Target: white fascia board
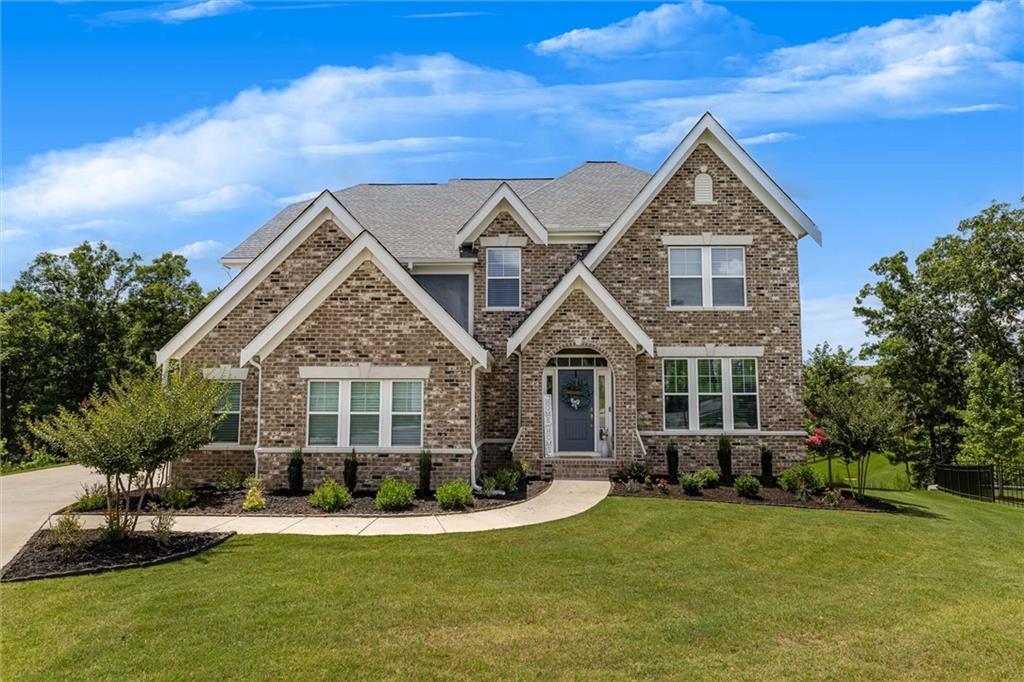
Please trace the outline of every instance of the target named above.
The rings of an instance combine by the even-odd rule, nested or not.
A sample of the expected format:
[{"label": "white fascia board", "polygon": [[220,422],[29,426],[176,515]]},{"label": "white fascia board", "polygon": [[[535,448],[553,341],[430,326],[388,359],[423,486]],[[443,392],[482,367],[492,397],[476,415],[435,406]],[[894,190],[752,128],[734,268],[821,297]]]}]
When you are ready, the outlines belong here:
[{"label": "white fascia board", "polygon": [[253,259],[247,258],[229,258],[223,257],[219,259],[219,263],[223,266],[230,269],[242,269]]},{"label": "white fascia board", "polygon": [[456,247],[471,243],[485,230],[500,212],[508,211],[524,231],[537,244],[548,244],[548,232],[536,216],[508,183],[503,182],[477,210],[459,231],[456,237]]},{"label": "white fascia board", "polygon": [[210,303],[157,352],[157,366],[162,365],[172,358],[181,358],[259,285],[267,275],[275,269],[316,229],[328,219],[332,219],[349,238],[353,240],[365,231],[356,219],[337,199],[329,190],[325,190],[312,202],[255,258],[250,261],[218,294]]},{"label": "white fascia board", "polygon": [[583,263],[577,263],[524,321],[507,342],[507,355],[510,356],[526,344],[538,333],[566,299],[575,291],[583,291],[593,303],[627,340],[653,356],[655,351],[653,340],[635,321]]},{"label": "white fascia board", "polygon": [[271,321],[240,353],[240,364],[244,365],[255,357],[266,358],[363,263],[370,261],[397,286],[408,299],[468,358],[488,368],[490,359],[489,353],[446,311],[414,280],[412,276],[369,232],[364,232]]},{"label": "white fascia board", "polygon": [[706,142],[730,168],[795,236],[810,235],[820,244],[822,234],[813,222],[758,165],[714,118],[710,113],[705,113],[689,132],[606,232],[604,236],[587,255],[584,262],[591,270],[599,264],[623,234],[642,213],[680,168],[700,142]]}]

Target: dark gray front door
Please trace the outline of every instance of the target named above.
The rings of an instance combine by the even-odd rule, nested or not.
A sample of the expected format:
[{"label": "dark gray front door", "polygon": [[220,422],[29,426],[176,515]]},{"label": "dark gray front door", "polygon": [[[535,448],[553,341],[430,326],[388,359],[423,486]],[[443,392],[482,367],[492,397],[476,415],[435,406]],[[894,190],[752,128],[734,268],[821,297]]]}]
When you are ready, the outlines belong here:
[{"label": "dark gray front door", "polygon": [[594,371],[589,369],[558,369],[558,391],[555,397],[557,402],[558,450],[562,452],[594,452],[594,424],[593,420],[595,396],[594,385]]}]

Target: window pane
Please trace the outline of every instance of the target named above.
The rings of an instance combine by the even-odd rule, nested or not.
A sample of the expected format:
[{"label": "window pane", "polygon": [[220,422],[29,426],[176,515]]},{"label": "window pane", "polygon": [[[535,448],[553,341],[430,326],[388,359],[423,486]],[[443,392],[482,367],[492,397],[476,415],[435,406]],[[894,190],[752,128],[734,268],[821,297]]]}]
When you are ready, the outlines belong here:
[{"label": "window pane", "polygon": [[689,429],[688,397],[685,395],[670,395],[665,397],[665,427],[668,429]]},{"label": "window pane", "polygon": [[733,393],[757,393],[757,387],[755,361],[752,359],[741,359],[737,360],[732,360],[732,389]]},{"label": "window pane", "polygon": [[757,428],[757,395],[739,395],[733,397],[733,420],[735,429],[753,429]]},{"label": "window pane", "polygon": [[219,401],[214,411],[219,412],[237,412],[240,408],[241,382],[231,382],[226,384],[226,391]]},{"label": "window pane", "polygon": [[240,416],[236,413],[232,414],[228,413],[218,426],[214,428],[211,434],[211,440],[215,443],[239,443]]},{"label": "window pane", "polygon": [[698,389],[699,393],[722,393],[722,375],[721,360],[713,359],[698,359]]},{"label": "window pane", "polygon": [[744,305],[744,278],[714,278],[712,281],[712,300],[714,306],[740,306]]},{"label": "window pane", "polygon": [[378,412],[380,408],[380,386],[379,382],[352,382],[351,387],[351,394],[350,409],[354,412]]},{"label": "window pane", "polygon": [[744,264],[743,262],[744,248],[712,248],[711,252],[712,268],[712,275],[717,276],[740,277],[744,276]]},{"label": "window pane", "polygon": [[401,446],[420,446],[420,433],[421,417],[418,415],[394,415],[392,418],[391,439],[392,445]]},{"label": "window pane", "polygon": [[519,279],[488,279],[488,296],[487,305],[490,307],[518,307],[519,303]]},{"label": "window pane", "polygon": [[396,382],[392,383],[392,412],[420,412],[422,404],[421,385],[419,382]]},{"label": "window pane", "polygon": [[487,250],[488,265],[486,274],[490,277],[519,277],[520,269],[520,253],[519,249],[514,249],[492,248]]},{"label": "window pane", "polygon": [[670,281],[670,305],[675,306],[703,306],[702,293],[702,281],[698,278],[672,278]]},{"label": "window pane", "polygon": [[669,250],[669,266],[670,276],[694,276],[698,277],[702,275],[701,249],[697,248],[691,249],[676,249],[674,248]]},{"label": "window pane", "polygon": [[310,399],[309,412],[338,412],[338,382],[328,382],[314,381],[310,383]]},{"label": "window pane", "polygon": [[375,414],[371,415],[355,414],[350,416],[350,445],[373,445],[375,446],[379,444],[379,415]]},{"label": "window pane", "polygon": [[687,360],[667,360],[665,363],[665,382],[664,389],[665,393],[675,394],[688,393],[688,364]]},{"label": "window pane", "polygon": [[309,417],[309,426],[308,443],[311,445],[337,445],[338,421],[338,416],[335,414],[311,414]]},{"label": "window pane", "polygon": [[708,428],[722,428],[723,424],[723,419],[722,400],[721,396],[699,396],[699,427],[703,429]]}]

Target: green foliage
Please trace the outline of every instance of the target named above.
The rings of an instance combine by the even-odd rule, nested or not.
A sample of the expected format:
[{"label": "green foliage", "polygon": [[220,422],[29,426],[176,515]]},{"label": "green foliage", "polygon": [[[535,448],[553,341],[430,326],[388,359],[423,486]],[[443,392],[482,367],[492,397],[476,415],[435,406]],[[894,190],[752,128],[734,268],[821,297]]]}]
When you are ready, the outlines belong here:
[{"label": "green foliage", "polygon": [[699,482],[701,487],[706,489],[717,488],[720,482],[719,474],[710,468],[704,468],[695,473],[694,475]]},{"label": "green foliage", "polygon": [[105,508],[107,504],[107,494],[105,486],[101,483],[95,483],[89,486],[82,484],[83,491],[77,496],[72,506],[74,510],[80,512],[93,511]]},{"label": "green foliage", "polygon": [[165,545],[169,542],[173,528],[176,523],[174,515],[168,510],[160,508],[150,503],[149,510],[152,515],[150,522],[150,527],[154,537],[158,544]]},{"label": "green foliage", "polygon": [[251,476],[246,479],[245,484],[247,491],[242,506],[242,511],[256,511],[264,509],[266,505],[265,498],[266,486],[263,480],[257,476]]},{"label": "green foliage", "polygon": [[963,445],[957,460],[962,463],[976,464],[1008,462],[1024,463],[1024,394],[1015,385],[1012,374],[1012,368],[1009,362],[998,364],[986,354],[980,352],[975,355],[970,366],[968,377],[969,396],[966,408],[963,412]]},{"label": "green foliage", "polygon": [[756,477],[749,475],[741,475],[735,481],[733,486],[735,491],[739,496],[749,498],[756,498],[760,496],[762,487],[760,482]]},{"label": "green foliage", "polygon": [[70,510],[66,510],[51,528],[50,542],[51,546],[59,548],[63,559],[67,561],[83,544],[83,528],[78,514]]},{"label": "green foliage", "polygon": [[679,455],[677,446],[673,443],[669,443],[666,449],[666,462],[668,479],[671,481],[678,481],[679,463]]},{"label": "green foliage", "polygon": [[343,473],[344,482],[349,491],[356,491],[358,482],[358,469],[359,463],[354,449],[346,458],[344,462]]},{"label": "green foliage", "polygon": [[304,477],[303,468],[304,462],[302,450],[297,447],[292,453],[289,462],[287,472],[289,489],[291,493],[296,494],[301,493],[304,487]]},{"label": "green foliage", "polygon": [[394,511],[408,508],[412,505],[415,495],[415,486],[409,482],[397,480],[389,477],[382,481],[377,493],[374,504],[377,509],[385,511]]},{"label": "green foliage", "polygon": [[197,498],[193,490],[183,485],[177,480],[172,480],[160,497],[162,506],[172,509],[184,509],[194,504]]},{"label": "green foliage", "polygon": [[442,509],[447,510],[455,510],[464,509],[473,505],[474,501],[471,485],[467,481],[459,480],[453,480],[438,487],[435,493],[435,498]]},{"label": "green foliage", "polygon": [[[222,396],[223,385],[206,380],[196,373],[176,373],[169,377],[165,387],[158,373],[151,372],[141,375],[124,377],[113,382],[108,393],[94,391],[89,400],[74,412],[60,407],[56,414],[32,425],[32,431],[38,438],[78,463],[96,470],[107,478],[107,490],[113,490],[115,497],[108,509],[107,527],[112,535],[126,535],[134,531],[148,491],[152,486],[154,475],[168,463],[208,443],[212,429],[223,416],[213,414],[213,409]],[[139,499],[134,508],[129,501],[136,493]]]},{"label": "green foliage", "polygon": [[761,477],[763,483],[767,486],[774,485],[773,456],[773,452],[769,447],[762,445],[760,449]]},{"label": "green foliage", "polygon": [[811,494],[816,494],[825,487],[825,482],[820,473],[810,466],[805,464],[796,464],[783,470],[778,477],[778,484],[785,491],[792,494],[805,497]]},{"label": "green foliage", "polygon": [[525,480],[529,477],[530,465],[528,461],[522,458],[515,458],[511,465],[519,470],[521,480]]},{"label": "green foliage", "polygon": [[727,483],[732,480],[732,450],[731,439],[727,436],[720,436],[718,444],[717,458],[723,481]]},{"label": "green foliage", "polygon": [[486,476],[482,478],[481,485],[483,496],[491,496],[497,488],[497,479],[493,476]]},{"label": "green foliage", "polygon": [[507,494],[518,492],[520,480],[522,475],[521,470],[518,466],[513,465],[511,466],[502,468],[497,471],[495,476],[497,488],[502,490]]},{"label": "green foliage", "polygon": [[685,493],[689,495],[698,495],[703,487],[703,480],[698,475],[691,473],[680,476],[680,486]]},{"label": "green foliage", "polygon": [[821,499],[822,504],[829,507],[837,507],[842,504],[843,498],[841,491],[837,488],[829,487],[824,492]]},{"label": "green foliage", "polygon": [[329,513],[349,507],[352,500],[351,494],[347,487],[339,483],[333,477],[325,477],[322,484],[314,489],[308,500],[311,506]]},{"label": "green foliage", "polygon": [[216,490],[223,492],[231,491],[240,489],[244,487],[245,479],[245,474],[241,471],[235,468],[226,468],[218,471],[214,480],[214,486]]},{"label": "green foliage", "polygon": [[432,464],[432,456],[429,450],[424,450],[420,452],[419,461],[419,489],[425,495],[430,492],[431,486]]},{"label": "green foliage", "polygon": [[633,495],[638,494],[641,488],[641,484],[634,479],[627,479],[624,484],[624,489],[627,495]]},{"label": "green foliage", "polygon": [[649,470],[646,464],[640,461],[633,461],[623,466],[618,476],[624,480],[627,479],[641,482],[649,477]]}]

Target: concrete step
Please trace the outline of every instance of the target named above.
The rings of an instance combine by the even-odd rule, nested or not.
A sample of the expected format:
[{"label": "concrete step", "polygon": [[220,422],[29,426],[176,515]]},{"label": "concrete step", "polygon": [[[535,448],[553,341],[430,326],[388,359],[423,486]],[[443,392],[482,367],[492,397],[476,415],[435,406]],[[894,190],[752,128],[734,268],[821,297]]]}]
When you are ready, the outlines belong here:
[{"label": "concrete step", "polygon": [[559,457],[544,460],[544,468],[548,469],[550,465],[550,474],[553,478],[559,479],[608,480],[609,474],[618,469],[618,464],[614,458],[579,457]]}]

